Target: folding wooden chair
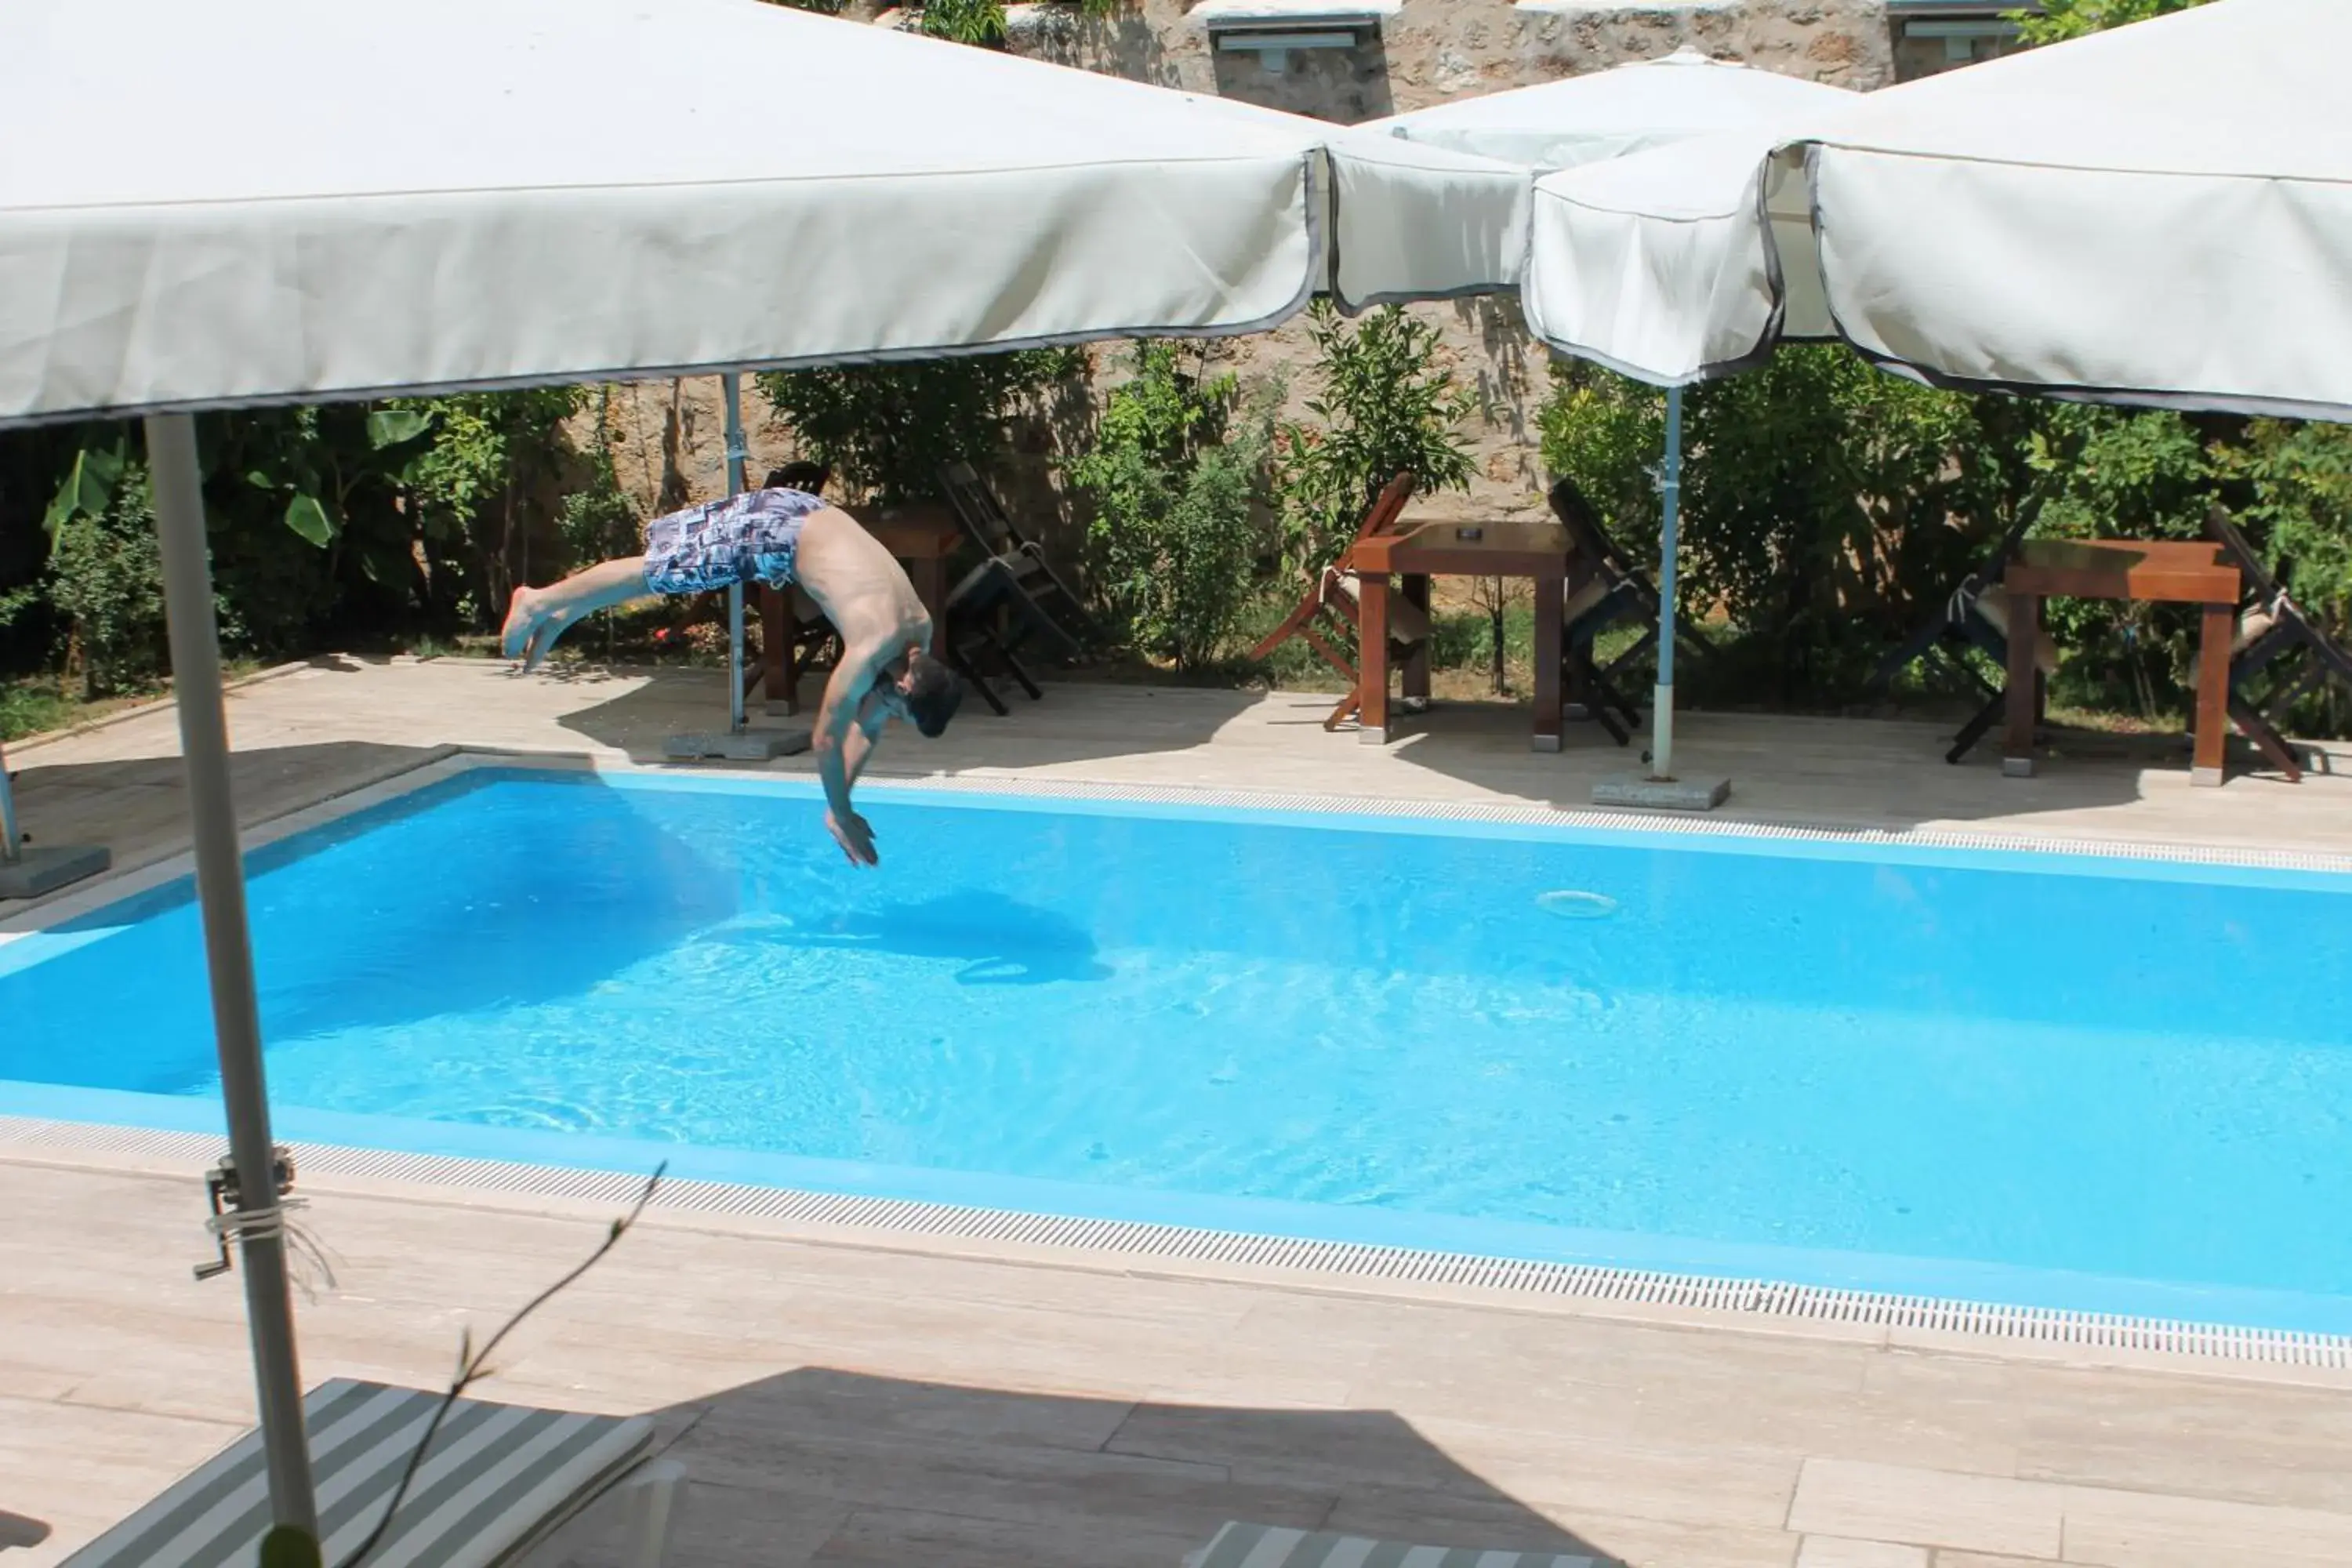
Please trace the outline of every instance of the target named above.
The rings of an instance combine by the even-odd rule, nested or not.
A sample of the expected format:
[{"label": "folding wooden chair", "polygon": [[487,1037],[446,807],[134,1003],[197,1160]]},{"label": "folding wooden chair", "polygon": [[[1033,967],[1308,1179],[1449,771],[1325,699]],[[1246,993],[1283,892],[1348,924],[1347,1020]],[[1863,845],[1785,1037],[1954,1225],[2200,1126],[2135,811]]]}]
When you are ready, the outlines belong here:
[{"label": "folding wooden chair", "polygon": [[1999,690],[1980,675],[1961,651],[1971,647],[1983,649],[1973,605],[1997,585],[2034,521],[2039,509],[2028,507],[1979,563],[1956,584],[1911,636],[1886,655],[1874,671],[1866,687],[1874,697],[1884,699],[1898,675],[1912,664],[1932,654],[1941,654],[1978,691],[1998,698]]},{"label": "folding wooden chair", "polygon": [[2352,689],[2352,658],[2308,617],[2268,570],[2223,508],[2215,502],[2209,510],[2206,532],[2235,560],[2246,586],[2232,652],[2228,706],[2231,719],[2292,782],[2301,782],[2305,765],[2279,727],[2295,701],[2331,678]]},{"label": "folding wooden chair", "polygon": [[[1631,727],[1641,724],[1640,710],[1618,687],[1614,675],[1629,661],[1655,646],[1659,633],[1661,602],[1654,585],[1605,532],[1597,511],[1572,481],[1563,478],[1552,486],[1547,500],[1588,570],[1572,578],[1564,590],[1562,629],[1563,691],[1576,692],[1580,684],[1593,700],[1584,704],[1585,713],[1622,746],[1630,742]],[[1643,623],[1645,630],[1635,644],[1604,667],[1593,658],[1600,634],[1628,620]],[[1713,657],[1713,646],[1678,630],[1677,643]]]},{"label": "folding wooden chair", "polygon": [[[1599,681],[1613,681],[1617,672],[1655,647],[1662,614],[1659,590],[1643,564],[1622,548],[1606,528],[1599,511],[1570,480],[1563,478],[1553,484],[1547,499],[1554,514],[1570,531],[1579,549],[1623,587],[1623,595],[1643,618],[1644,632],[1635,643],[1592,673]],[[1722,651],[1696,626],[1678,616],[1676,622],[1677,647],[1712,665]]]},{"label": "folding wooden chair", "polygon": [[993,493],[970,463],[959,461],[941,466],[938,477],[943,494],[964,533],[983,556],[1003,562],[1030,602],[1064,631],[1064,640],[1079,648],[1106,647],[1108,639],[1087,610],[1079,595],[1049,563],[1040,545],[1022,534]]},{"label": "folding wooden chair", "polygon": [[1043,691],[1022,661],[1020,651],[1033,643],[1041,644],[1053,657],[1074,660],[1081,651],[1066,631],[1034,602],[1003,558],[992,557],[971,570],[948,597],[939,638],[941,658],[1001,716],[1009,715],[1009,709],[989,681],[991,670],[1009,677],[1034,700],[1042,700]]},{"label": "folding wooden chair", "polygon": [[[2006,687],[1986,679],[1966,654],[1971,648],[1985,656],[1996,669],[2007,669],[2009,620],[2000,577],[2038,516],[2038,506],[2028,505],[1988,556],[1954,587],[1912,636],[1884,658],[1867,684],[1872,695],[1884,699],[1899,672],[1922,658],[1937,654],[1979,694],[1980,706],[1958,732],[1947,753],[1947,762],[1957,765],[2003,717]],[[2042,629],[2034,657],[2036,670],[2035,714],[2038,724],[2046,703],[2048,681],[2060,663],[2054,641]]]},{"label": "folding wooden chair", "polygon": [[[1368,538],[1394,531],[1415,486],[1415,479],[1410,472],[1397,475],[1377,494],[1349,547],[1337,563],[1321,570],[1311,588],[1278,626],[1248,653],[1251,660],[1263,660],[1293,637],[1301,638],[1349,684],[1346,694],[1327,718],[1323,727],[1331,731],[1361,710],[1361,679],[1354,656],[1358,641],[1360,590],[1352,566],[1353,545]],[[1392,661],[1402,659],[1427,642],[1431,628],[1425,612],[1400,598],[1391,600],[1389,622]]]},{"label": "folding wooden chair", "polygon": [[[1963,599],[1957,594],[1947,612],[1957,620],[1957,634],[1982,651],[1999,668],[2007,669],[2010,625],[2004,589],[1998,584],[1985,585]],[[2004,715],[2007,686],[1995,687],[1982,679],[1964,658],[1953,658],[1952,662],[1968,672],[1970,679],[1990,695],[1957,733],[1945,760],[1957,765]],[[2048,683],[2060,663],[2055,643],[2045,629],[2038,628],[2035,652],[2035,723],[2040,726],[2046,708]]]}]

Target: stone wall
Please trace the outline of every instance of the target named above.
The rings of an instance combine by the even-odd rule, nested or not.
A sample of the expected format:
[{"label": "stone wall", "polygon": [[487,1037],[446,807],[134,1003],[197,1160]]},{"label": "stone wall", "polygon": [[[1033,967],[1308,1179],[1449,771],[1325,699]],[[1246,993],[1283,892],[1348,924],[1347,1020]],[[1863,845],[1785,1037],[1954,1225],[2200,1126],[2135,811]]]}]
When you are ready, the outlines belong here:
[{"label": "stone wall", "polygon": [[[1189,15],[1191,0],[1133,0],[1113,19],[1090,20],[1051,2],[1009,7],[1013,49],[1034,58],[1348,123],[1423,107],[1454,97],[1532,84],[1661,55],[1682,46],[1805,78],[1868,90],[1895,79],[1895,38],[1881,0],[1660,0],[1644,6],[1570,0],[1410,0],[1354,49],[1296,51],[1273,73],[1251,52],[1212,51],[1206,29]],[[1415,308],[1441,324],[1449,368],[1480,396],[1483,411],[1463,431],[1476,446],[1478,476],[1468,495],[1429,498],[1423,510],[1491,516],[1527,514],[1541,510],[1536,416],[1548,386],[1549,354],[1527,336],[1514,300],[1497,299]],[[708,495],[723,487],[716,379],[615,390],[614,429],[624,435],[623,479],[647,508]],[[1230,345],[1231,366],[1245,377],[1281,377],[1295,405],[1312,391],[1308,343],[1297,324]],[[1052,458],[1030,431],[999,479],[1051,538],[1069,522],[1052,484]],[[746,416],[754,456],[752,479],[791,453],[790,432],[774,425],[747,383]],[[853,6],[850,14],[879,25],[906,25],[904,16]],[[1097,353],[1097,381],[1116,373],[1116,348]]]}]

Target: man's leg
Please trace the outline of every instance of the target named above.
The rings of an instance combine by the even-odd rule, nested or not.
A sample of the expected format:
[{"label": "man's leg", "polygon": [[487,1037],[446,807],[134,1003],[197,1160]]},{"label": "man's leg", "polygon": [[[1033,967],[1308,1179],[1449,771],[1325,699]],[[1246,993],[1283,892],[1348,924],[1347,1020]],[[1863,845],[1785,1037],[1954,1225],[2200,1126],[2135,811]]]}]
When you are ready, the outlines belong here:
[{"label": "man's leg", "polygon": [[610,560],[544,588],[517,587],[502,633],[502,649],[508,658],[522,657],[526,671],[537,668],[569,627],[596,611],[649,595],[643,556]]}]

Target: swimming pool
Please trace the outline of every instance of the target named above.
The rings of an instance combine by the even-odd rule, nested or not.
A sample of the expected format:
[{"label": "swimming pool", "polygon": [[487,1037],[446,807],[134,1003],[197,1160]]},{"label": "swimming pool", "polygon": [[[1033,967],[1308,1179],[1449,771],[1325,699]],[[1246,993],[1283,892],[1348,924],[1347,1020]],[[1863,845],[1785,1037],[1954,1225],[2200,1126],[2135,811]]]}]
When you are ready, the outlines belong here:
[{"label": "swimming pool", "polygon": [[[814,787],[795,782],[475,770],[253,853],[250,896],[270,1081],[281,1137],[626,1171],[667,1155],[680,1174],[1055,1213],[2294,1329],[2351,1331],[2352,875],[1858,843],[871,788],[862,796],[885,859],[856,873],[824,837]],[[218,1125],[199,921],[180,882],[0,948],[0,1111],[196,1130]]]}]

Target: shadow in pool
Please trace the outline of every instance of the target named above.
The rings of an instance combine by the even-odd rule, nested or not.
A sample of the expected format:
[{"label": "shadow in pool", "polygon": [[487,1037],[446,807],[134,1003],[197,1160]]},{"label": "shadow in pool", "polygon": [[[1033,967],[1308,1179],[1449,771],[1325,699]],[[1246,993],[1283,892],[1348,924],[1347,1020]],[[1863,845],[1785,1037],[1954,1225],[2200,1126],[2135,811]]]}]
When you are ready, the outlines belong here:
[{"label": "shadow in pool", "polygon": [[962,984],[1039,984],[1066,982],[1097,982],[1111,977],[1112,969],[1099,962],[1092,935],[1065,916],[983,889],[965,889],[924,901],[843,912],[815,930],[782,924],[712,932],[712,941],[875,952],[918,959],[956,961],[965,964],[955,977]]}]

